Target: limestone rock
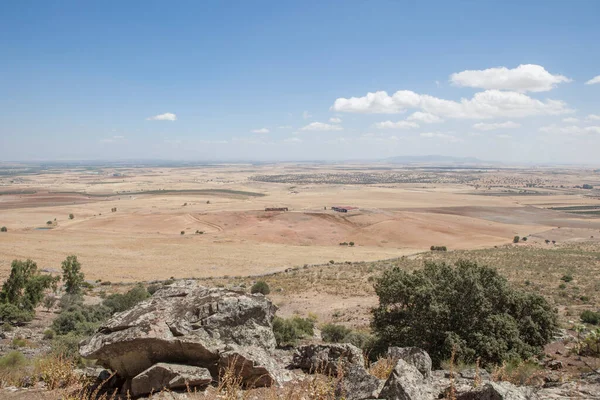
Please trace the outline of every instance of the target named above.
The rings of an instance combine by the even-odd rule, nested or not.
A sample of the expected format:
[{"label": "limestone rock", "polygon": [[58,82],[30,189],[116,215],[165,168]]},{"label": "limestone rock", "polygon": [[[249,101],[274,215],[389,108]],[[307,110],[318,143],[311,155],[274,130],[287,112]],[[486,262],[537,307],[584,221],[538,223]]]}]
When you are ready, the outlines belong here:
[{"label": "limestone rock", "polygon": [[355,365],[351,365],[347,367],[342,380],[338,384],[336,388],[336,398],[347,400],[360,400],[373,398],[377,398],[384,385],[385,381],[379,379],[369,374],[363,366]]},{"label": "limestone rock", "polygon": [[416,367],[419,372],[426,378],[431,378],[432,361],[428,353],[420,348],[414,347],[388,347],[388,356],[397,360],[401,359]]},{"label": "limestone rock", "polygon": [[402,359],[399,359],[396,364],[379,395],[378,399],[395,400],[433,400],[435,397],[432,389],[423,376],[416,367],[408,363]]},{"label": "limestone rock", "polygon": [[528,387],[518,387],[508,382],[489,382],[481,386],[465,393],[461,393],[457,395],[457,400],[535,400],[539,399],[532,388]]},{"label": "limestone rock", "polygon": [[219,288],[208,288],[197,285],[194,281],[181,281],[157,291],[152,297],[138,304],[131,309],[117,314],[103,325],[88,341],[80,346],[80,354],[85,358],[97,360],[98,364],[114,371],[122,378],[130,379],[159,362],[190,365],[207,368],[216,375],[220,355],[227,345],[252,346],[272,351],[276,344],[272,328],[272,321],[276,308],[268,299],[261,295],[250,295]]},{"label": "limestone rock", "polygon": [[299,368],[311,373],[317,372],[332,375],[336,375],[340,372],[338,367],[346,368],[351,365],[355,365],[364,366],[364,359],[361,350],[352,344],[321,344],[319,345],[313,344],[298,347],[293,356],[291,367],[295,368]]},{"label": "limestone rock", "polygon": [[131,380],[131,395],[138,396],[160,391],[164,389],[181,389],[189,387],[206,386],[212,382],[212,377],[209,371],[205,368],[176,364],[158,363],[139,374]]}]

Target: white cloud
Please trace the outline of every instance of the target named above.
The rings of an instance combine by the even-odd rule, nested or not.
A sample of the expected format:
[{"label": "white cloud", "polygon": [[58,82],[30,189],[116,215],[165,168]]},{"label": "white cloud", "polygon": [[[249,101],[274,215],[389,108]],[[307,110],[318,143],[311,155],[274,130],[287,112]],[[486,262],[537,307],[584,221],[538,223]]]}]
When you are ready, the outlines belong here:
[{"label": "white cloud", "polygon": [[300,129],[302,131],[340,131],[344,129],[341,126],[318,122],[313,122],[305,126]]},{"label": "white cloud", "polygon": [[175,121],[178,119],[177,118],[176,114],[170,113],[166,113],[158,115],[157,115],[147,118],[147,120],[154,121]]},{"label": "white cloud", "polygon": [[442,139],[449,142],[460,142],[463,140],[461,139],[449,134],[437,132],[424,132],[426,133],[421,133],[420,136],[426,138],[435,138]]},{"label": "white cloud", "polygon": [[477,123],[473,125],[473,128],[483,131],[487,131],[501,129],[513,129],[517,128],[521,126],[521,124],[510,121],[506,121],[508,122],[500,123]]},{"label": "white cloud", "polygon": [[411,121],[401,121],[395,122],[389,121],[385,121],[383,122],[375,123],[374,126],[378,129],[406,129],[417,128],[420,126],[416,123]]},{"label": "white cloud", "polygon": [[304,111],[303,113],[303,117],[304,119],[308,119],[312,117],[312,116],[308,111]]},{"label": "white cloud", "polygon": [[335,100],[332,110],[342,112],[365,113],[376,113],[391,114],[404,112],[406,108],[414,108],[419,106],[420,100],[420,95],[411,91],[397,91],[393,96],[389,96],[386,91],[379,91],[374,93],[367,93],[367,95],[359,98],[353,97],[349,99],[343,98],[339,98]]},{"label": "white cloud", "polygon": [[599,115],[592,114],[588,115],[586,119],[591,120],[600,120],[600,115]]},{"label": "white cloud", "polygon": [[251,133],[260,134],[267,134],[271,131],[269,129],[265,128],[259,128],[261,129],[257,129],[251,130]]},{"label": "white cloud", "polygon": [[499,134],[495,136],[497,137],[495,138],[502,139],[512,139],[512,136],[508,134]]},{"label": "white cloud", "polygon": [[101,139],[100,142],[103,143],[113,143],[117,142],[122,141],[126,138],[123,136],[122,136],[116,135],[118,136],[113,136],[110,138]]},{"label": "white cloud", "polygon": [[600,75],[598,75],[586,82],[587,85],[597,84],[600,83]]},{"label": "white cloud", "polygon": [[562,119],[562,122],[567,123],[578,123],[580,119],[572,117],[569,117],[567,118]]},{"label": "white cloud", "polygon": [[558,115],[572,112],[564,102],[556,100],[539,101],[521,93],[495,90],[487,90],[476,94],[470,99],[462,99],[458,101],[441,99],[428,95],[422,95],[409,91],[399,91],[390,97],[385,91],[370,93],[361,98],[354,97],[349,99],[341,98],[336,99],[330,110],[341,112],[368,113],[387,113],[391,114],[403,112],[408,108],[419,108],[428,113],[450,118],[463,119],[481,119],[503,117],[516,118],[539,115]]},{"label": "white cloud", "polygon": [[596,126],[582,127],[574,125],[570,126],[559,126],[555,124],[550,125],[539,128],[539,131],[546,133],[564,135],[578,136],[592,134],[596,134],[600,133],[600,126]]},{"label": "white cloud", "polygon": [[295,137],[291,137],[291,138],[284,139],[285,144],[286,143],[290,143],[294,144],[296,143],[300,143],[303,141],[299,138]]},{"label": "white cloud", "polygon": [[335,117],[333,117],[329,119],[330,124],[331,123],[333,123],[337,124],[342,122],[341,118]]},{"label": "white cloud", "polygon": [[443,122],[443,119],[435,115],[429,113],[419,112],[417,111],[412,114],[408,117],[407,118],[408,121],[416,121],[424,123],[436,123]]},{"label": "white cloud", "polygon": [[500,67],[483,70],[468,70],[450,75],[450,81],[457,86],[478,88],[485,89],[493,89],[510,90],[520,92],[539,92],[548,91],[554,88],[557,84],[565,82],[571,82],[571,79],[561,75],[554,75],[550,73],[543,67],[539,65],[529,64],[524,64],[512,69],[504,67]]}]

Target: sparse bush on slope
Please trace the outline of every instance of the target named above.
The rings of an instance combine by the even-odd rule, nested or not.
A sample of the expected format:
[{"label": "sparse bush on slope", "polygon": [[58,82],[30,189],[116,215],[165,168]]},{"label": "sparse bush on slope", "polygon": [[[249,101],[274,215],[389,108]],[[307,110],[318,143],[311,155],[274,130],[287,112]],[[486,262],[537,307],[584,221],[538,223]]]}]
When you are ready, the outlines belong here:
[{"label": "sparse bush on slope", "polygon": [[268,284],[264,281],[260,280],[255,283],[251,288],[251,293],[253,294],[258,293],[262,293],[263,295],[267,295],[270,293],[270,289]]},{"label": "sparse bush on slope", "polygon": [[557,313],[542,296],[515,289],[493,269],[462,260],[453,266],[442,263],[426,263],[423,269],[408,273],[398,268],[394,268],[385,272],[374,286],[381,305],[373,311],[372,328],[386,345],[422,347],[430,354],[435,366],[445,359],[449,359],[454,347],[457,361],[473,363],[479,356],[483,364],[498,364],[504,361],[517,358],[526,359],[541,352],[544,345],[550,341],[557,324]]}]

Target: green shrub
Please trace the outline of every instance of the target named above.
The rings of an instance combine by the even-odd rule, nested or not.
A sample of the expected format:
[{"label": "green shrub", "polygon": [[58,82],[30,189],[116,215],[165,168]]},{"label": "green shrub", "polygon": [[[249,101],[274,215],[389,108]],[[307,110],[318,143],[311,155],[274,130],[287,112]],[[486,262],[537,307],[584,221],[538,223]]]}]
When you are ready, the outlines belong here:
[{"label": "green shrub", "polygon": [[447,247],[445,246],[433,246],[433,244],[430,248],[431,251],[447,251]]},{"label": "green shrub", "polygon": [[310,337],[314,335],[314,322],[310,319],[304,319],[299,317],[295,317],[287,319],[275,317],[273,321],[273,329],[276,341],[278,346],[295,345],[298,341],[298,340],[306,337]]},{"label": "green shrub", "polygon": [[329,262],[330,264],[334,264],[336,262],[334,260],[330,260]]},{"label": "green shrub", "polygon": [[572,274],[568,273],[570,274],[566,274],[561,277],[561,280],[568,283],[569,282],[573,281],[573,277]]},{"label": "green shrub", "polygon": [[567,288],[567,285],[565,283],[561,283],[558,287],[559,289],[563,290]]},{"label": "green shrub", "polygon": [[375,340],[373,336],[366,333],[361,332],[357,331],[352,331],[346,335],[341,342],[344,343],[348,343],[352,344],[357,347],[358,347],[367,352],[372,346]]},{"label": "green shrub", "polygon": [[584,310],[580,315],[580,319],[585,323],[591,324],[598,325],[600,324],[600,312],[595,312],[588,310]]},{"label": "green shrub", "polygon": [[7,228],[6,226],[2,226],[0,229],[0,232],[7,232]]},{"label": "green shrub", "polygon": [[352,241],[347,244],[352,247],[356,244]]},{"label": "green shrub", "polygon": [[518,236],[514,236],[513,241],[513,243],[518,243],[520,241],[520,237]]},{"label": "green shrub", "polygon": [[523,237],[520,239],[524,242],[528,240],[528,238],[527,237]]},{"label": "green shrub", "polygon": [[515,358],[527,359],[540,353],[545,345],[550,341],[557,324],[557,313],[542,296],[513,288],[496,270],[467,261],[461,260],[453,266],[442,263],[427,262],[423,269],[409,273],[397,267],[386,271],[374,286],[379,299],[379,307],[373,310],[372,328],[385,344],[404,347],[413,346],[422,348],[430,354],[435,367],[439,367],[441,360],[449,359],[454,348],[457,362],[474,363],[479,356],[483,365],[500,363]]},{"label": "green shrub", "polygon": [[255,283],[251,288],[251,294],[260,293],[264,295],[268,295],[270,293],[270,289],[268,284],[265,281],[261,280]]},{"label": "green shrub", "polygon": [[33,319],[35,315],[33,311],[25,310],[15,305],[6,303],[4,304],[0,304],[0,320],[4,321],[5,323],[9,323],[15,325],[20,325]]},{"label": "green shrub", "polygon": [[147,292],[151,295],[152,295],[160,289],[162,288],[162,285],[158,284],[152,284],[147,287]]},{"label": "green shrub", "polygon": [[43,332],[43,338],[47,340],[50,340],[54,338],[56,334],[56,333],[53,329],[49,328]]},{"label": "green shrub", "polygon": [[20,352],[15,350],[10,352],[4,356],[0,357],[0,368],[5,369],[12,369],[20,367],[26,364],[26,359],[24,355]]},{"label": "green shrub", "polygon": [[139,284],[124,294],[113,294],[108,296],[104,299],[102,304],[110,309],[112,313],[121,312],[131,308],[140,302],[150,297],[150,294],[143,285]]},{"label": "green shrub", "polygon": [[69,219],[73,220],[75,216],[73,215],[75,214],[70,213],[69,215]]},{"label": "green shrub", "polygon": [[29,343],[26,339],[19,337],[14,337],[12,341],[12,346],[15,347],[19,348],[24,347],[29,347]]},{"label": "green shrub", "polygon": [[321,336],[323,341],[327,342],[338,343],[342,342],[347,335],[351,333],[351,329],[348,328],[342,325],[333,324],[329,323],[324,325],[321,329]]}]

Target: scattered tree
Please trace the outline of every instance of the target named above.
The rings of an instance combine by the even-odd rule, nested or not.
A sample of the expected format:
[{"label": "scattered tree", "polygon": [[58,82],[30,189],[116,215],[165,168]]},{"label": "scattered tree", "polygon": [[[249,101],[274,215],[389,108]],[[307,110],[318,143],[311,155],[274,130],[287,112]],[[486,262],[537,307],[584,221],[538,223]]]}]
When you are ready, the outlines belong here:
[{"label": "scattered tree", "polygon": [[436,367],[444,360],[449,359],[454,348],[458,362],[473,363],[479,356],[483,364],[493,364],[516,358],[527,359],[541,352],[544,345],[550,341],[557,324],[557,313],[543,297],[513,288],[496,270],[467,261],[461,260],[453,266],[442,263],[427,262],[423,269],[409,273],[397,267],[385,272],[375,285],[375,290],[379,298],[379,307],[373,310],[372,328],[386,345],[421,347],[429,353]]},{"label": "scattered tree", "polygon": [[518,243],[520,241],[520,237],[518,236],[514,236],[513,241],[513,243]]},{"label": "scattered tree", "polygon": [[53,222],[49,220],[49,222],[48,220],[46,224],[49,226],[53,224]]},{"label": "scattered tree", "polygon": [[182,235],[186,234],[184,233],[186,232],[182,230],[180,233]]},{"label": "scattered tree", "polygon": [[447,247],[445,246],[433,246],[433,244],[430,248],[431,251],[447,251]]},{"label": "scattered tree", "polygon": [[347,244],[352,247],[356,244],[355,243],[351,241],[352,242],[350,242]]},{"label": "scattered tree", "polygon": [[7,228],[6,226],[2,226],[0,229],[0,232],[7,232]]},{"label": "scattered tree", "polygon": [[268,295],[270,293],[270,289],[268,284],[264,281],[262,280],[258,280],[251,288],[251,294],[260,293],[264,295]]},{"label": "scattered tree", "polygon": [[72,219],[70,220],[74,219],[74,214],[72,213],[69,214],[69,219]]},{"label": "scattered tree", "polygon": [[70,255],[62,262],[63,278],[66,294],[79,294],[81,290],[84,280],[84,275],[81,271],[81,265],[75,255]]},{"label": "scattered tree", "polygon": [[334,260],[330,260],[329,263],[331,264],[335,264],[335,261]]},{"label": "scattered tree", "polygon": [[37,269],[37,264],[31,260],[22,261],[20,260],[14,260],[11,264],[11,272],[8,278],[3,284],[0,294],[0,320],[7,321],[13,323],[22,323],[32,319],[34,315],[34,310],[41,302],[47,289],[56,288],[57,283],[60,278],[49,275],[41,274]]},{"label": "scattered tree", "polygon": [[523,237],[520,239],[524,242],[528,240],[528,238],[527,237]]}]

